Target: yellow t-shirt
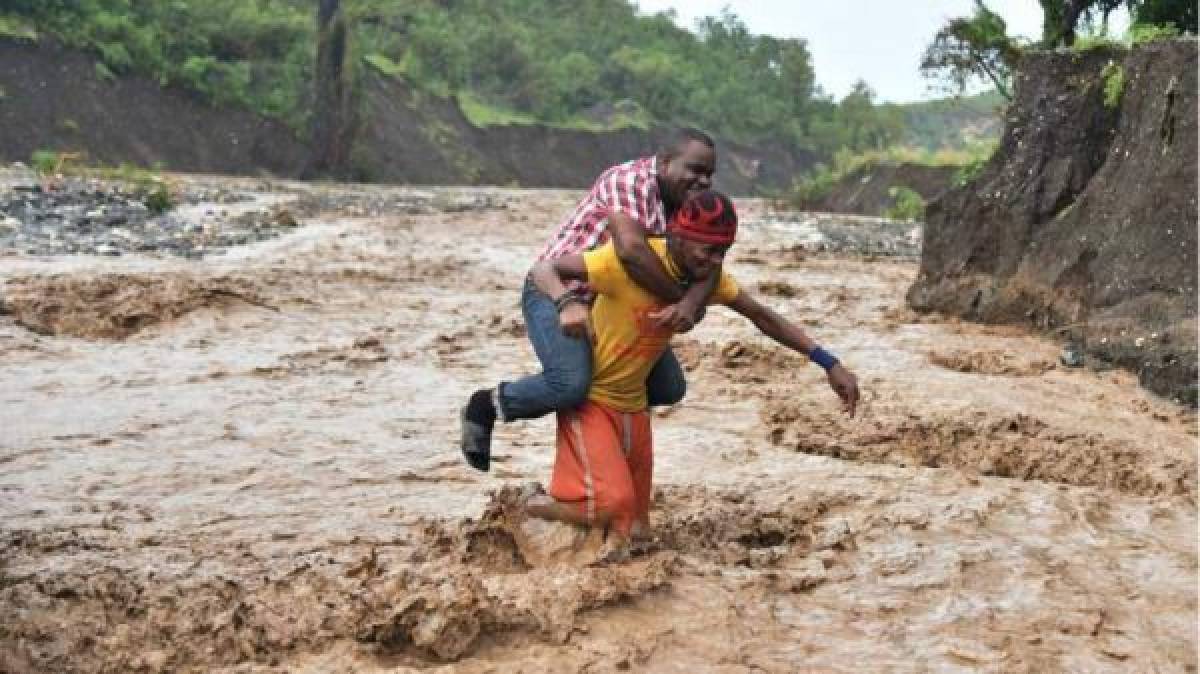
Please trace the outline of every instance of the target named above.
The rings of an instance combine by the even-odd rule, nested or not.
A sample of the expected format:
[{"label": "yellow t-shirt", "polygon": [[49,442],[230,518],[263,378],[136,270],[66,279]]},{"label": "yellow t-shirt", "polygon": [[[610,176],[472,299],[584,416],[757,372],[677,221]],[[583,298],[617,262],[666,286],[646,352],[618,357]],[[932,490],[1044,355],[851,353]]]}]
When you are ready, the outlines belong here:
[{"label": "yellow t-shirt", "polygon": [[[583,255],[589,284],[598,295],[591,311],[591,319],[596,338],[593,348],[593,376],[588,399],[626,413],[647,409],[646,379],[651,369],[668,346],[673,333],[669,330],[655,330],[648,315],[666,306],[660,299],[640,287],[627,274],[618,258],[613,243],[609,243]],[[732,277],[723,272],[709,304],[728,304],[736,298],[740,289]],[[647,241],[673,279],[680,280],[682,275],[669,258],[665,239],[653,238]]]}]

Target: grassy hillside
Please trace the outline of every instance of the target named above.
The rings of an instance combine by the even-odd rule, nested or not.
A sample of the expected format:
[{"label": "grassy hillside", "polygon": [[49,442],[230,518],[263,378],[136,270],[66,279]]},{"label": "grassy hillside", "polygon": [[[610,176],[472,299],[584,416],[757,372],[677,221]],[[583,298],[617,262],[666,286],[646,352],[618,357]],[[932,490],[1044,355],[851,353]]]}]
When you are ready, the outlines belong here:
[{"label": "grassy hillside", "polygon": [[[680,29],[669,15],[641,16],[627,0],[564,2],[559,0],[342,0],[341,8],[347,30],[346,89],[356,93],[367,70],[398,78],[425,94],[454,98],[476,126],[539,124],[572,129],[598,130],[666,124],[692,124],[741,143],[780,146],[832,158],[835,153],[877,151],[898,145],[929,149],[966,147],[974,137],[992,133],[990,98],[910,106],[878,105],[865,84],[837,102],[817,88],[806,42],[751,34],[737,16],[728,12],[701,20],[695,32]],[[216,105],[245,107],[281,121],[306,135],[313,107],[312,80],[317,38],[315,1],[301,0],[9,0],[0,7],[0,36],[23,40],[53,39],[93,54],[97,74],[109,79],[132,73],[152,76],[162,85],[186,88]]]},{"label": "grassy hillside", "polygon": [[994,90],[977,95],[959,98],[950,98],[901,106],[905,130],[904,145],[929,150],[948,149],[965,150],[977,145],[998,139],[1002,124],[1001,112],[1007,101]]}]

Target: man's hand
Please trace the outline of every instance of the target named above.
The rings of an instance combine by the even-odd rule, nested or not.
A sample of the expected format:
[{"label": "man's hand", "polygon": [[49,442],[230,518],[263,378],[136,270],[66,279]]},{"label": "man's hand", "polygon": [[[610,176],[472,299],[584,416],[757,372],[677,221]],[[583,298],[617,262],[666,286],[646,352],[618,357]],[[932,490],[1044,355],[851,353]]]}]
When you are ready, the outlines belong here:
[{"label": "man's hand", "polygon": [[[676,303],[657,313],[655,328],[681,333],[689,331],[704,318],[707,305],[721,278],[720,267],[702,278],[695,279],[685,291],[683,297]],[[652,314],[650,318],[655,319],[656,315]]]},{"label": "man's hand", "polygon": [[576,338],[586,338],[594,342],[594,335],[590,323],[590,311],[584,303],[576,301],[568,303],[560,312],[559,317],[560,327],[565,335]]},{"label": "man's hand", "polygon": [[646,315],[653,321],[655,329],[666,330],[677,333],[684,333],[690,331],[703,316],[704,310],[702,306],[697,313],[685,300],[675,304],[669,305],[656,312],[652,312]]},{"label": "man's hand", "polygon": [[827,375],[830,386],[842,401],[843,410],[853,419],[860,395],[855,376],[842,365],[838,363],[828,370]]}]

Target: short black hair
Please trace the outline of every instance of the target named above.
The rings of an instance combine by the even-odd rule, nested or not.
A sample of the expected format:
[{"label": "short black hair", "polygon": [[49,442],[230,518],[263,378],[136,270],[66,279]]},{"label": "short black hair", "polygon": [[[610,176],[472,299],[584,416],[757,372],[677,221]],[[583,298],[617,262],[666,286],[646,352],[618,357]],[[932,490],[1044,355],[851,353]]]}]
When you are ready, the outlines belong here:
[{"label": "short black hair", "polygon": [[668,138],[667,143],[662,146],[659,151],[659,156],[666,157],[675,157],[687,142],[699,142],[715,150],[715,142],[709,134],[695,127],[683,126],[675,129]]}]

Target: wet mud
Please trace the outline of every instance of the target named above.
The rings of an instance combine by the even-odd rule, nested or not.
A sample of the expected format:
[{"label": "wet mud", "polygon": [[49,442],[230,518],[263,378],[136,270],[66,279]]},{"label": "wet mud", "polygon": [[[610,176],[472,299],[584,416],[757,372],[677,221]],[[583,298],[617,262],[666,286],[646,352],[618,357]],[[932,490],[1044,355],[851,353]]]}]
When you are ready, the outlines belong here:
[{"label": "wet mud", "polygon": [[287,184],[275,196],[300,222],[286,235],[202,260],[7,256],[1,272],[0,342],[0,671],[477,672],[614,671],[1196,671],[1196,413],[1147,394],[1129,374],[1054,367],[1059,343],[900,309],[916,262],[804,245],[757,201],[741,202],[744,223],[727,265],[743,286],[814,334],[857,372],[865,397],[857,419],[842,417],[821,372],[720,307],[672,345],[688,373],[688,397],[681,405],[656,411],[652,536],[626,562],[601,561],[604,534],[528,519],[521,504],[530,482],[547,482],[554,451],[550,419],[498,426],[491,474],[473,472],[457,454],[458,411],[469,392],[534,368],[517,305],[523,276],[545,235],[578,195],[555,191],[430,192],[405,211],[411,192]]},{"label": "wet mud", "polygon": [[930,352],[929,359],[932,364],[960,372],[1013,376],[1036,376],[1055,368],[1055,364],[1050,360],[1024,358],[1017,354],[1001,351],[950,351],[946,352]]},{"label": "wet mud", "polygon": [[224,310],[237,303],[263,306],[264,302],[248,281],[228,278],[199,279],[183,274],[137,275],[116,273],[83,278],[74,276],[20,277],[7,280],[3,310],[12,315],[18,325],[39,334],[92,338],[124,338],[154,324],[173,320],[198,309],[209,308]]}]

